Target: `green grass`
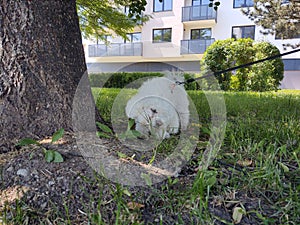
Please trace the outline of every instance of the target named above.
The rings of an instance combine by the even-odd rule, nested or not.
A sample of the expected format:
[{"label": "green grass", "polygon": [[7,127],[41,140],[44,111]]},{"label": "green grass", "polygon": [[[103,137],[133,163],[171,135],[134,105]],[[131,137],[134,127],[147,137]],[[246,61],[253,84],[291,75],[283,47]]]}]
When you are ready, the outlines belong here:
[{"label": "green grass", "polygon": [[[243,208],[243,221],[239,224],[249,224],[249,220],[254,224],[300,224],[300,91],[285,91],[260,93],[252,92],[224,92],[227,115],[227,123],[225,137],[218,155],[206,171],[196,170],[208,142],[210,129],[210,109],[204,93],[200,91],[189,91],[188,93],[196,107],[198,112],[201,129],[200,137],[194,154],[185,168],[186,175],[167,179],[166,181],[148,188],[134,188],[115,184],[97,174],[93,179],[84,177],[86,183],[95,185],[99,192],[99,196],[90,196],[91,201],[85,203],[86,207],[82,209],[86,214],[86,220],[91,224],[147,224],[142,220],[147,219],[149,224],[234,224],[232,213],[235,207]],[[124,101],[136,93],[136,90],[122,90],[122,97],[118,96],[120,89],[102,89],[92,88],[96,104],[103,117],[109,123],[111,119],[111,110],[117,97]],[[13,207],[10,207],[10,217],[6,213],[2,213],[2,217],[7,216],[12,224],[26,224],[25,218],[40,215],[28,210],[22,202],[17,202],[13,214],[11,211]],[[155,147],[154,153],[158,155],[147,156],[145,161],[149,163],[156,160],[160,156],[164,157],[169,154],[177,143],[176,136]],[[51,216],[47,215],[46,218],[54,224],[73,224],[74,215],[69,215],[68,204],[65,204],[64,212],[55,211]],[[129,206],[130,202],[141,204],[135,207]],[[41,215],[41,224],[48,224]],[[90,195],[89,190],[83,189],[86,196]],[[216,92],[210,92],[205,94],[220,95]],[[121,106],[118,110],[125,110]],[[69,203],[74,200],[70,199]]]},{"label": "green grass", "polygon": [[[218,154],[217,158],[211,166],[214,170],[213,175],[199,174],[190,190],[184,191],[199,197],[204,201],[201,210],[199,204],[195,210],[200,210],[203,218],[217,219],[207,212],[208,202],[216,196],[226,196],[229,190],[245,194],[257,199],[261,199],[270,208],[271,214],[259,208],[246,211],[247,216],[255,214],[261,224],[295,224],[300,223],[300,203],[299,199],[300,191],[299,161],[300,157],[300,91],[282,90],[283,91],[262,93],[252,92],[228,92],[224,93],[227,115],[226,135],[221,149]],[[209,128],[210,122],[210,109],[204,93],[200,91],[189,91],[188,93],[196,107],[203,127]],[[111,91],[104,89],[97,101],[97,106],[106,120],[110,120],[110,107],[114,98],[118,95],[119,90],[115,89]],[[180,193],[178,199],[192,200],[184,194]],[[216,178],[214,185],[208,185],[206,180]],[[132,96],[136,92],[128,89],[128,96]],[[172,147],[164,145],[165,151]],[[231,201],[225,197],[223,201]],[[183,203],[178,203],[180,208]],[[103,109],[102,105],[108,106]],[[207,93],[213,95],[218,93]],[[226,221],[230,224],[233,221]],[[169,203],[175,208],[174,204]],[[193,206],[196,203],[192,201]]]}]

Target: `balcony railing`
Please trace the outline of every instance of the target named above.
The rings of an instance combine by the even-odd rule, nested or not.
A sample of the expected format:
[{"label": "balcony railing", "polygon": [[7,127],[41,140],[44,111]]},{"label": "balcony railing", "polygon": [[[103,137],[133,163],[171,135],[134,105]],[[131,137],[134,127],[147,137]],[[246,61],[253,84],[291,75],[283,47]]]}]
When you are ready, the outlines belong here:
[{"label": "balcony railing", "polygon": [[208,5],[201,5],[197,6],[187,6],[182,8],[182,21],[184,22],[188,21],[203,20],[212,20],[212,19],[216,20],[217,15],[215,9],[214,11],[213,7],[209,7]]},{"label": "balcony railing", "polygon": [[211,45],[215,40],[216,39],[194,39],[192,40],[181,40],[181,54],[202,54],[206,51],[207,47]]},{"label": "balcony railing", "polygon": [[136,43],[113,43],[108,45],[104,44],[99,44],[89,45],[88,48],[88,56],[91,57],[99,57],[118,56],[141,56],[142,54],[142,43],[138,42]]}]

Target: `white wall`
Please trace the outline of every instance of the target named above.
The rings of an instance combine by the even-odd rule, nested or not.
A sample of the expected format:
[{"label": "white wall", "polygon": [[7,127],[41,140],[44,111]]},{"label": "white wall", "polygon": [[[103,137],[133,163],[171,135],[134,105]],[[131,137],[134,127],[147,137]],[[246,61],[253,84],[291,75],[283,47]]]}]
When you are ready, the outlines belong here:
[{"label": "white wall", "polygon": [[212,34],[214,38],[222,40],[229,38],[231,38],[232,28],[232,26],[238,26],[253,25],[253,24],[246,16],[242,15],[240,7],[235,9],[233,7],[233,0],[223,0],[218,10],[217,15],[217,22],[215,26],[213,28]]},{"label": "white wall", "polygon": [[281,83],[281,88],[284,89],[296,89],[300,90],[300,71],[285,71],[284,76],[284,78]]},{"label": "white wall", "polygon": [[[241,8],[233,8],[233,4],[234,0],[220,0],[221,4],[217,13],[217,21],[215,24],[211,21],[198,21],[186,24],[181,22],[182,14],[182,7],[187,6],[191,6],[191,0],[173,0],[173,10],[164,12],[153,12],[153,0],[148,0],[145,13],[150,15],[151,19],[141,28],[135,28],[134,32],[142,31],[143,52],[143,56],[138,58],[132,57],[110,57],[105,59],[104,58],[88,58],[86,54],[87,62],[121,62],[138,60],[147,62],[154,61],[162,62],[171,61],[194,61],[199,60],[199,58],[195,59],[187,58],[191,55],[180,55],[180,41],[190,39],[190,29],[212,28],[212,38],[218,40],[222,40],[232,37],[232,26],[241,26],[254,25],[254,23],[245,15],[241,12]],[[262,35],[260,27],[256,26],[255,31],[255,41],[268,41],[277,46],[282,53],[290,49],[284,50],[282,43],[300,43],[300,39],[282,40],[275,40],[274,35]],[[172,43],[153,43],[152,41],[153,29],[158,29],[161,28],[172,28]],[[293,88],[300,89],[300,71],[286,71],[284,79],[282,82],[282,88]],[[300,58],[300,52],[282,57],[286,59],[291,58]],[[87,44],[94,43],[84,39],[84,45],[87,55]],[[115,42],[123,43],[123,38],[117,38],[112,41]]]},{"label": "white wall", "polygon": [[[221,5],[218,10],[217,21],[216,25],[212,28],[212,37],[222,40],[225,39],[230,38],[232,34],[232,26],[241,26],[254,25],[254,23],[245,15],[241,12],[241,8],[233,8],[233,4],[234,0],[221,0]],[[291,49],[284,50],[283,44],[292,43],[290,44],[300,43],[300,39],[275,40],[275,35],[264,35],[260,32],[263,30],[261,26],[255,26],[255,41],[268,41],[273,44],[277,46],[282,53],[291,50]],[[300,58],[300,52],[285,56],[282,58]]]},{"label": "white wall", "polygon": [[[180,41],[183,37],[183,25],[181,22],[181,16],[182,8],[184,5],[184,1],[173,0],[173,11],[157,12],[153,12],[153,0],[149,0],[147,5],[145,13],[150,15],[152,18],[143,26],[142,31],[142,41],[144,42],[143,47],[143,55],[145,58],[152,57],[150,58],[161,57],[180,57]],[[152,43],[153,29],[159,29],[161,28],[172,28],[172,43]]]}]

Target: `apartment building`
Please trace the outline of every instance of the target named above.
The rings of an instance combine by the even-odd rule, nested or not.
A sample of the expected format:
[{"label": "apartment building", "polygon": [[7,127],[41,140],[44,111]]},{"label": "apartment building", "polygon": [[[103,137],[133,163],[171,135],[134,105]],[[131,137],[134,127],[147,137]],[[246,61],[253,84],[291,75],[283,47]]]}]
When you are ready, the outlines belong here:
[{"label": "apartment building", "polygon": [[[253,0],[223,0],[217,12],[208,6],[210,0],[164,0],[161,2],[158,0],[148,0],[145,13],[151,16],[150,20],[140,27],[136,27],[128,36],[129,40],[125,40],[119,37],[107,36],[107,40],[111,44],[95,43],[85,40],[84,45],[87,63],[89,72],[143,71],[141,72],[152,71],[180,70],[187,72],[200,72],[200,60],[208,46],[212,44],[215,40],[221,40],[233,37],[236,38],[251,38],[257,41],[263,40],[271,42],[279,48],[282,53],[286,51],[282,48],[284,43],[300,43],[300,36],[294,39],[282,40],[276,39],[275,35],[263,35],[261,32],[261,27],[257,26],[240,11],[244,7],[253,6]],[[300,89],[300,52],[284,56],[285,74],[282,84],[282,88],[295,89]]]}]

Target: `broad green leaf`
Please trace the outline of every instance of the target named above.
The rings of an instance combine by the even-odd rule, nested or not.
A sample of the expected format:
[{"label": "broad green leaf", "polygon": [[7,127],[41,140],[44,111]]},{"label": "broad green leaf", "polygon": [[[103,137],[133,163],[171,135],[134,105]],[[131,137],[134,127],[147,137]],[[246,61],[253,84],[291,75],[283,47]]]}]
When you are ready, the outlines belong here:
[{"label": "broad green leaf", "polygon": [[135,122],[135,120],[130,118],[128,122],[128,130],[129,130],[134,126]]},{"label": "broad green leaf", "polygon": [[118,135],[118,138],[123,139],[127,139],[127,138],[129,139],[139,137],[138,134],[139,136],[138,132],[139,134],[138,130],[136,133],[134,130],[127,130],[127,131],[122,133]]},{"label": "broad green leaf", "polygon": [[217,182],[216,176],[212,176],[208,178],[207,181],[207,185],[211,187]]},{"label": "broad green leaf", "polygon": [[210,135],[210,133],[211,133],[209,129],[205,127],[201,127],[201,132],[203,132],[205,134]]},{"label": "broad green leaf", "polygon": [[123,192],[124,194],[130,197],[131,196],[130,192],[126,189],[124,189]]},{"label": "broad green leaf", "polygon": [[53,162],[58,163],[60,163],[64,161],[63,157],[62,156],[59,152],[55,151],[54,152],[54,158]]},{"label": "broad green leaf", "polygon": [[135,136],[133,131],[135,130],[128,130],[130,131],[126,131],[126,138],[136,138],[136,136]]},{"label": "broad green leaf", "polygon": [[106,133],[102,132],[98,132],[96,133],[98,137],[103,138],[110,138],[110,136]]},{"label": "broad green leaf", "polygon": [[132,134],[136,137],[141,137],[142,135],[139,131],[135,130],[132,130]]},{"label": "broad green leaf", "polygon": [[117,152],[119,158],[126,158],[129,157],[125,154],[121,152]]},{"label": "broad green leaf", "polygon": [[51,142],[53,143],[57,141],[63,137],[64,133],[64,129],[62,128],[60,129],[53,134]]},{"label": "broad green leaf", "polygon": [[51,162],[54,160],[54,151],[52,150],[47,150],[45,153],[45,158],[46,162],[50,163]]},{"label": "broad green leaf", "polygon": [[127,136],[127,132],[123,133],[122,133],[118,135],[118,138],[121,139],[125,139]]},{"label": "broad green leaf", "polygon": [[97,127],[103,131],[103,132],[112,134],[113,133],[111,129],[106,125],[99,122],[96,122],[96,125],[99,126]]},{"label": "broad green leaf", "polygon": [[142,173],[141,176],[145,181],[148,186],[151,186],[152,185],[152,181],[150,175],[148,174]]},{"label": "broad green leaf", "polygon": [[17,146],[24,146],[34,144],[39,145],[39,143],[35,140],[28,138],[24,138],[26,139],[23,139],[17,143]]}]

